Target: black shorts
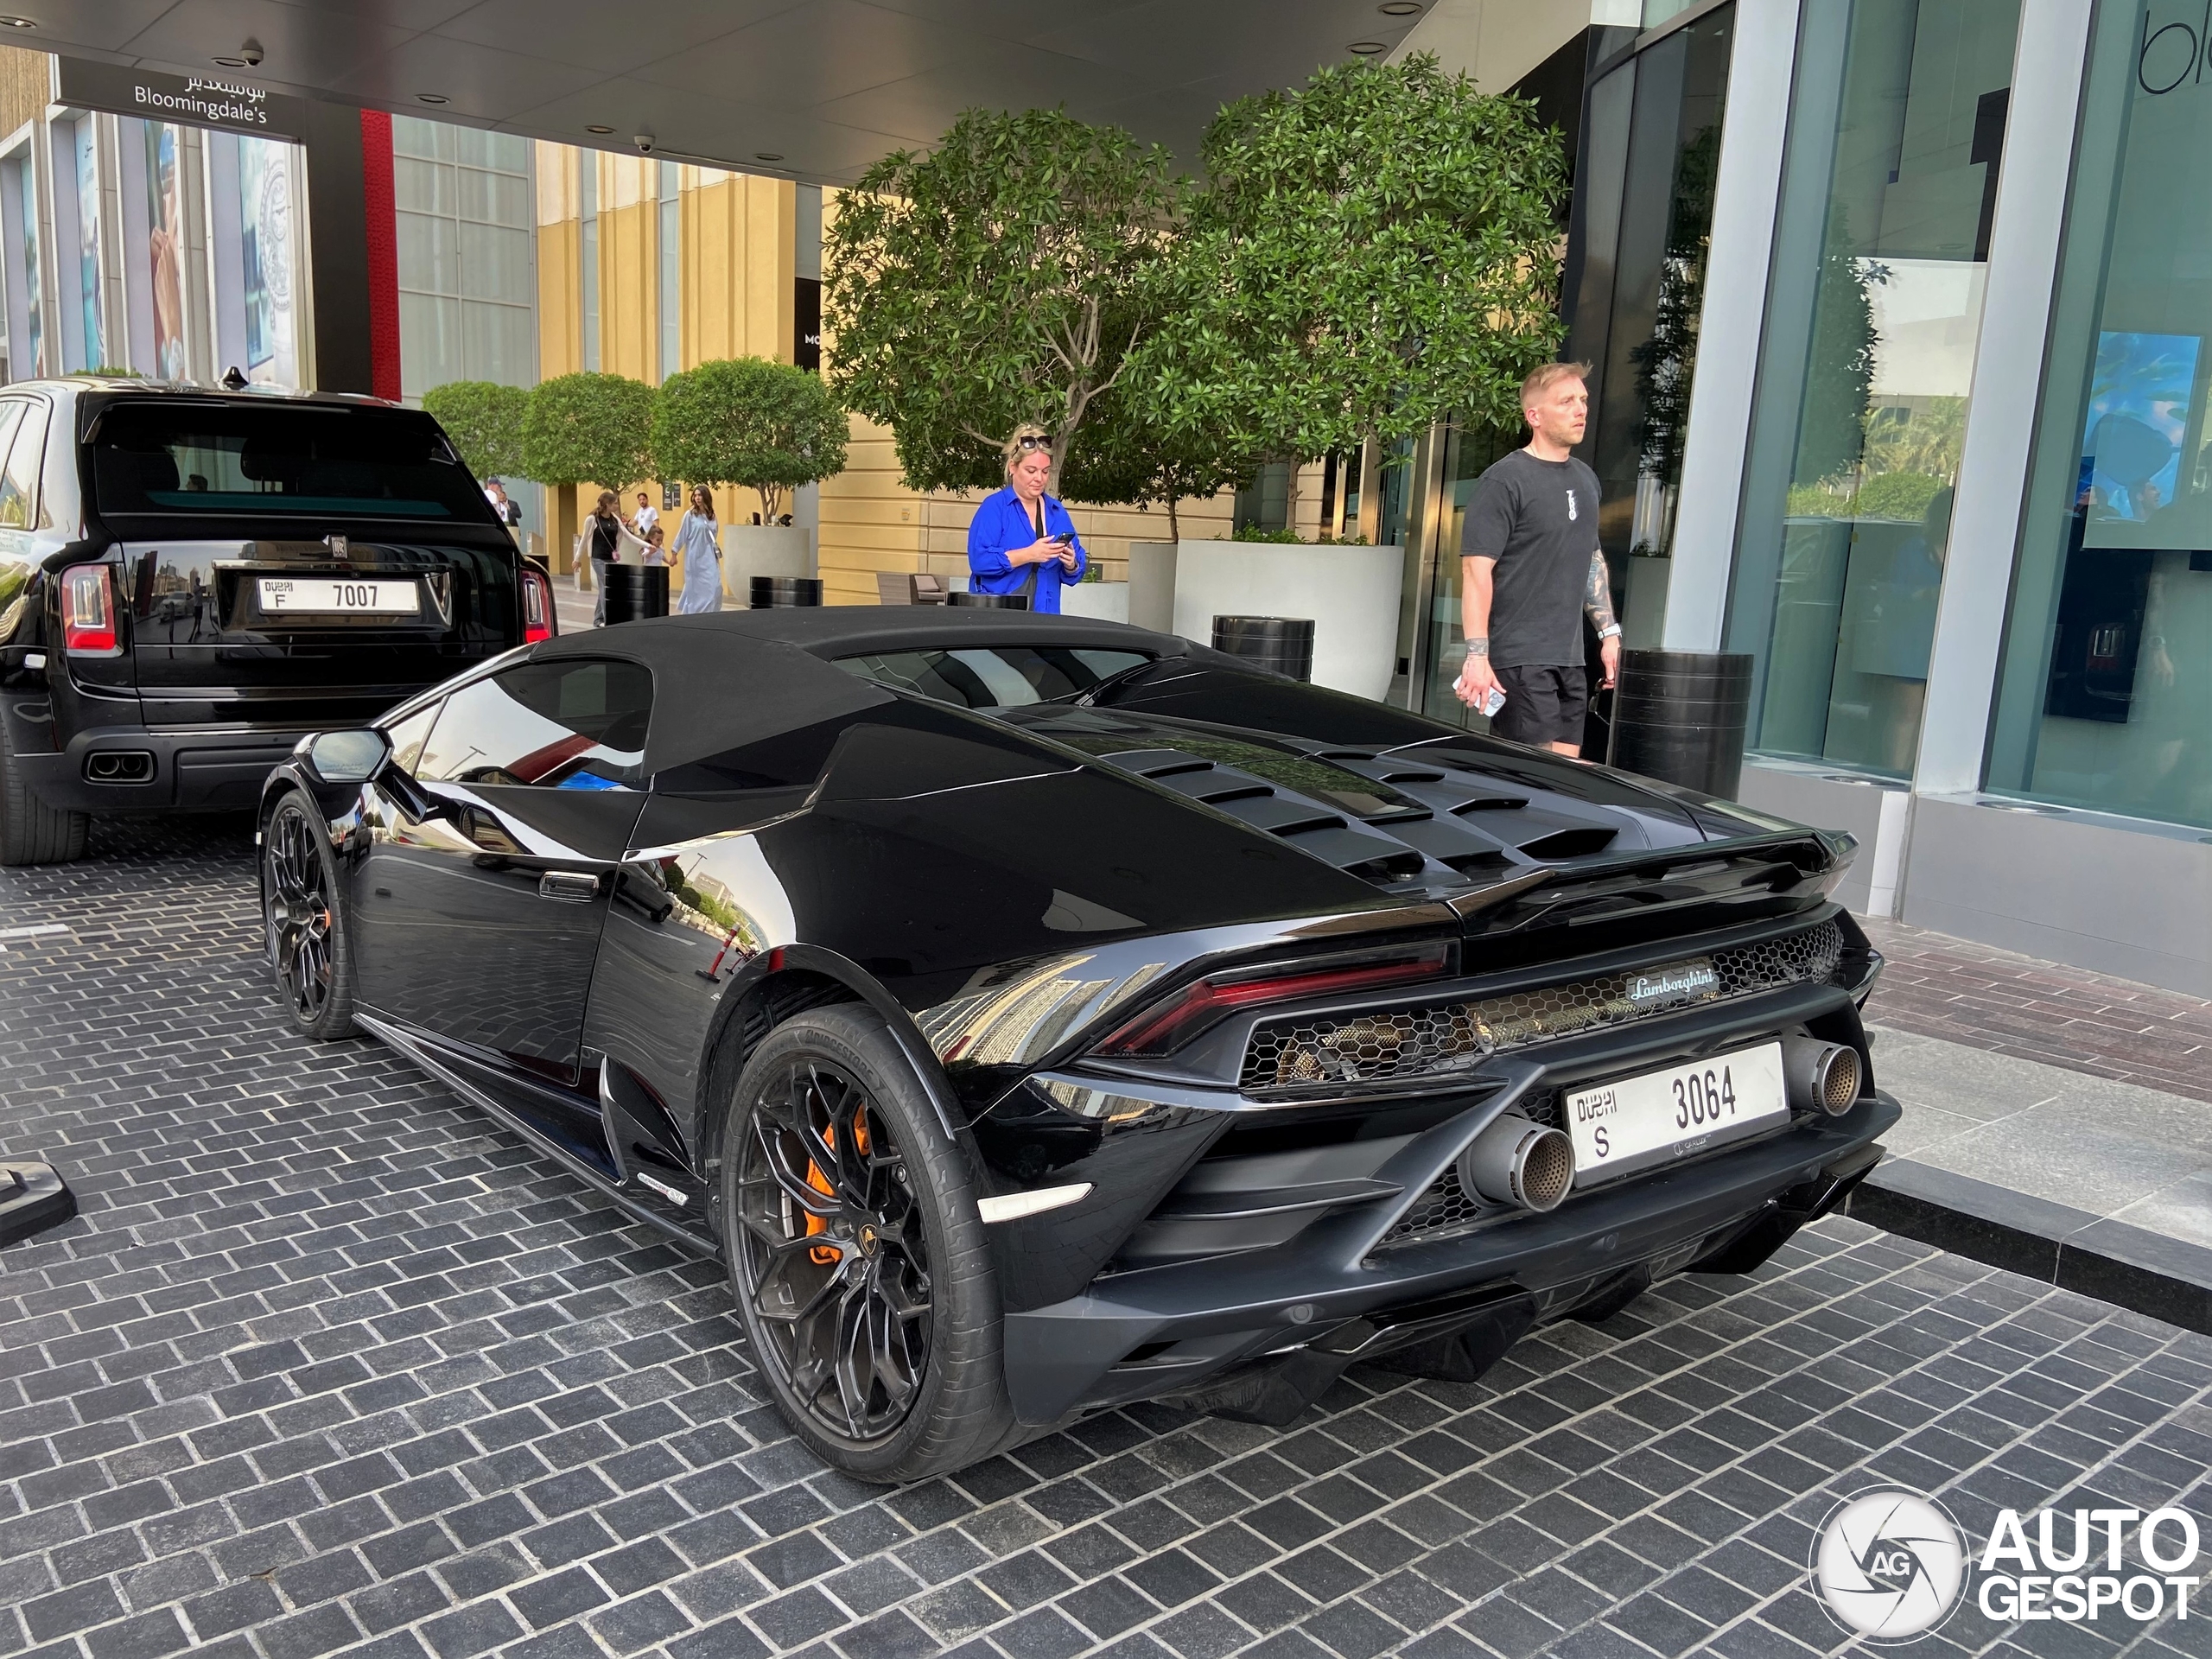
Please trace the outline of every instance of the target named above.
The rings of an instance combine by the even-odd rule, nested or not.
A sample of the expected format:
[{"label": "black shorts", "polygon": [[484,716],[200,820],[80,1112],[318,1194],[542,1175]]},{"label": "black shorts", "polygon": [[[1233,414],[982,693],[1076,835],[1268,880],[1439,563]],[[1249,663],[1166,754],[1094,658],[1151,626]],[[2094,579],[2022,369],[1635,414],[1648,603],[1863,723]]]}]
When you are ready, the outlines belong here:
[{"label": "black shorts", "polygon": [[1494,668],[1494,671],[1507,700],[1491,726],[1491,734],[1531,746],[1557,742],[1581,745],[1588,702],[1587,671],[1580,664],[1571,666],[1529,665]]}]

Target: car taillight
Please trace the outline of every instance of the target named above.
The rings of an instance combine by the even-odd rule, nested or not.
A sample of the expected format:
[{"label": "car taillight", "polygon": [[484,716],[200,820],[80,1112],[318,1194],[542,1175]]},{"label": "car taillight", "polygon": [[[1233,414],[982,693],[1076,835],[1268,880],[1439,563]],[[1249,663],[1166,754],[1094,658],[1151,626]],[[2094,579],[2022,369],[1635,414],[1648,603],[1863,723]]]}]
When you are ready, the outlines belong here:
[{"label": "car taillight", "polygon": [[1450,946],[1439,944],[1389,956],[1302,967],[1280,967],[1200,979],[1149,1007],[1104,1039],[1093,1052],[1103,1055],[1132,1056],[1164,1053],[1232,1011],[1261,1004],[1279,1002],[1424,980],[1443,975],[1450,963]]},{"label": "car taillight", "polygon": [[118,648],[114,591],[110,567],[103,563],[70,567],[62,573],[60,598],[65,652],[79,654],[113,653]]},{"label": "car taillight", "polygon": [[557,630],[553,595],[549,580],[543,573],[531,567],[522,570],[522,595],[524,643],[537,643],[553,638]]}]

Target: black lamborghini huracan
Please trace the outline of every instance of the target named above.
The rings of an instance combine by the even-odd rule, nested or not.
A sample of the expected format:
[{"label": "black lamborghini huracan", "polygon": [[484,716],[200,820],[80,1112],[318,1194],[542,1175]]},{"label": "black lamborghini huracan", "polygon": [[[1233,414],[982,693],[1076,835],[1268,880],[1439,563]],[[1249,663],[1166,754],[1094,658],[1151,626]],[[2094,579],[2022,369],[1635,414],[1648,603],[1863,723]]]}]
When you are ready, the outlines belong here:
[{"label": "black lamborghini huracan", "polygon": [[270,957],[298,1028],[321,1039],[366,1029],[531,1139],[639,1219],[726,1262],[759,1369],[797,1430],[841,1469],[880,1481],[948,1471],[1099,1408],[1156,1396],[1268,1422],[1287,1423],[1352,1362],[1472,1378],[1536,1323],[1605,1317],[1664,1274],[1751,1269],[1872,1168],[1898,1107],[1874,1090],[1859,1011],[1881,963],[1831,893],[1850,841],[1252,670],[1176,638],[1062,617],[898,607],[734,613],[645,621],[525,646],[403,704],[372,728],[306,740],[264,792],[260,864]]}]

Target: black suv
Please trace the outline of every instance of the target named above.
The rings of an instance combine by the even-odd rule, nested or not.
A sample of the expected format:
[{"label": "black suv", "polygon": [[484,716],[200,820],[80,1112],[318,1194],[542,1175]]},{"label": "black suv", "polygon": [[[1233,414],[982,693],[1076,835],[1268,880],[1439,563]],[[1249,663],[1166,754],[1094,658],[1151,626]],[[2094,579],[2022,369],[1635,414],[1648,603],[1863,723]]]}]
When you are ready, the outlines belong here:
[{"label": "black suv", "polygon": [[524,557],[430,416],[365,397],[76,378],[11,385],[0,393],[0,865],[67,861],[81,855],[89,814],[135,809],[215,810],[251,807],[267,775],[306,731],[362,725],[388,707],[491,656],[557,632],[552,592],[544,571]]}]

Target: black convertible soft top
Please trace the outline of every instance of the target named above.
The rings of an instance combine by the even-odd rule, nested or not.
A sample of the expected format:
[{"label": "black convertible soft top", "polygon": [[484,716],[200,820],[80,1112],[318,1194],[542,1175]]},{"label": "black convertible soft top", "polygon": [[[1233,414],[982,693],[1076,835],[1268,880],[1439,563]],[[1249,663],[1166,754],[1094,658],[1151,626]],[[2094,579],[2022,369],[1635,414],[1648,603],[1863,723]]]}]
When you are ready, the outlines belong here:
[{"label": "black convertible soft top", "polygon": [[981,608],[919,607],[836,607],[729,612],[652,619],[562,636],[535,648],[533,660],[574,657],[620,658],[645,664],[655,676],[655,708],[645,765],[654,773],[898,701],[893,694],[835,665],[836,659],[870,652],[1026,643],[1144,652],[1157,657],[1179,657],[1204,652],[1179,637],[1092,620]]},{"label": "black convertible soft top", "polygon": [[696,632],[734,645],[740,641],[784,644],[821,658],[836,658],[866,652],[1033,642],[1145,652],[1156,656],[1180,656],[1192,650],[1189,640],[1116,623],[1053,614],[984,608],[925,606],[852,606],[730,611],[654,619],[625,625],[619,637],[600,631],[566,636],[544,649],[575,649],[589,655],[607,655],[620,638],[626,648],[614,653],[653,661],[662,651],[685,649],[677,641]]}]

